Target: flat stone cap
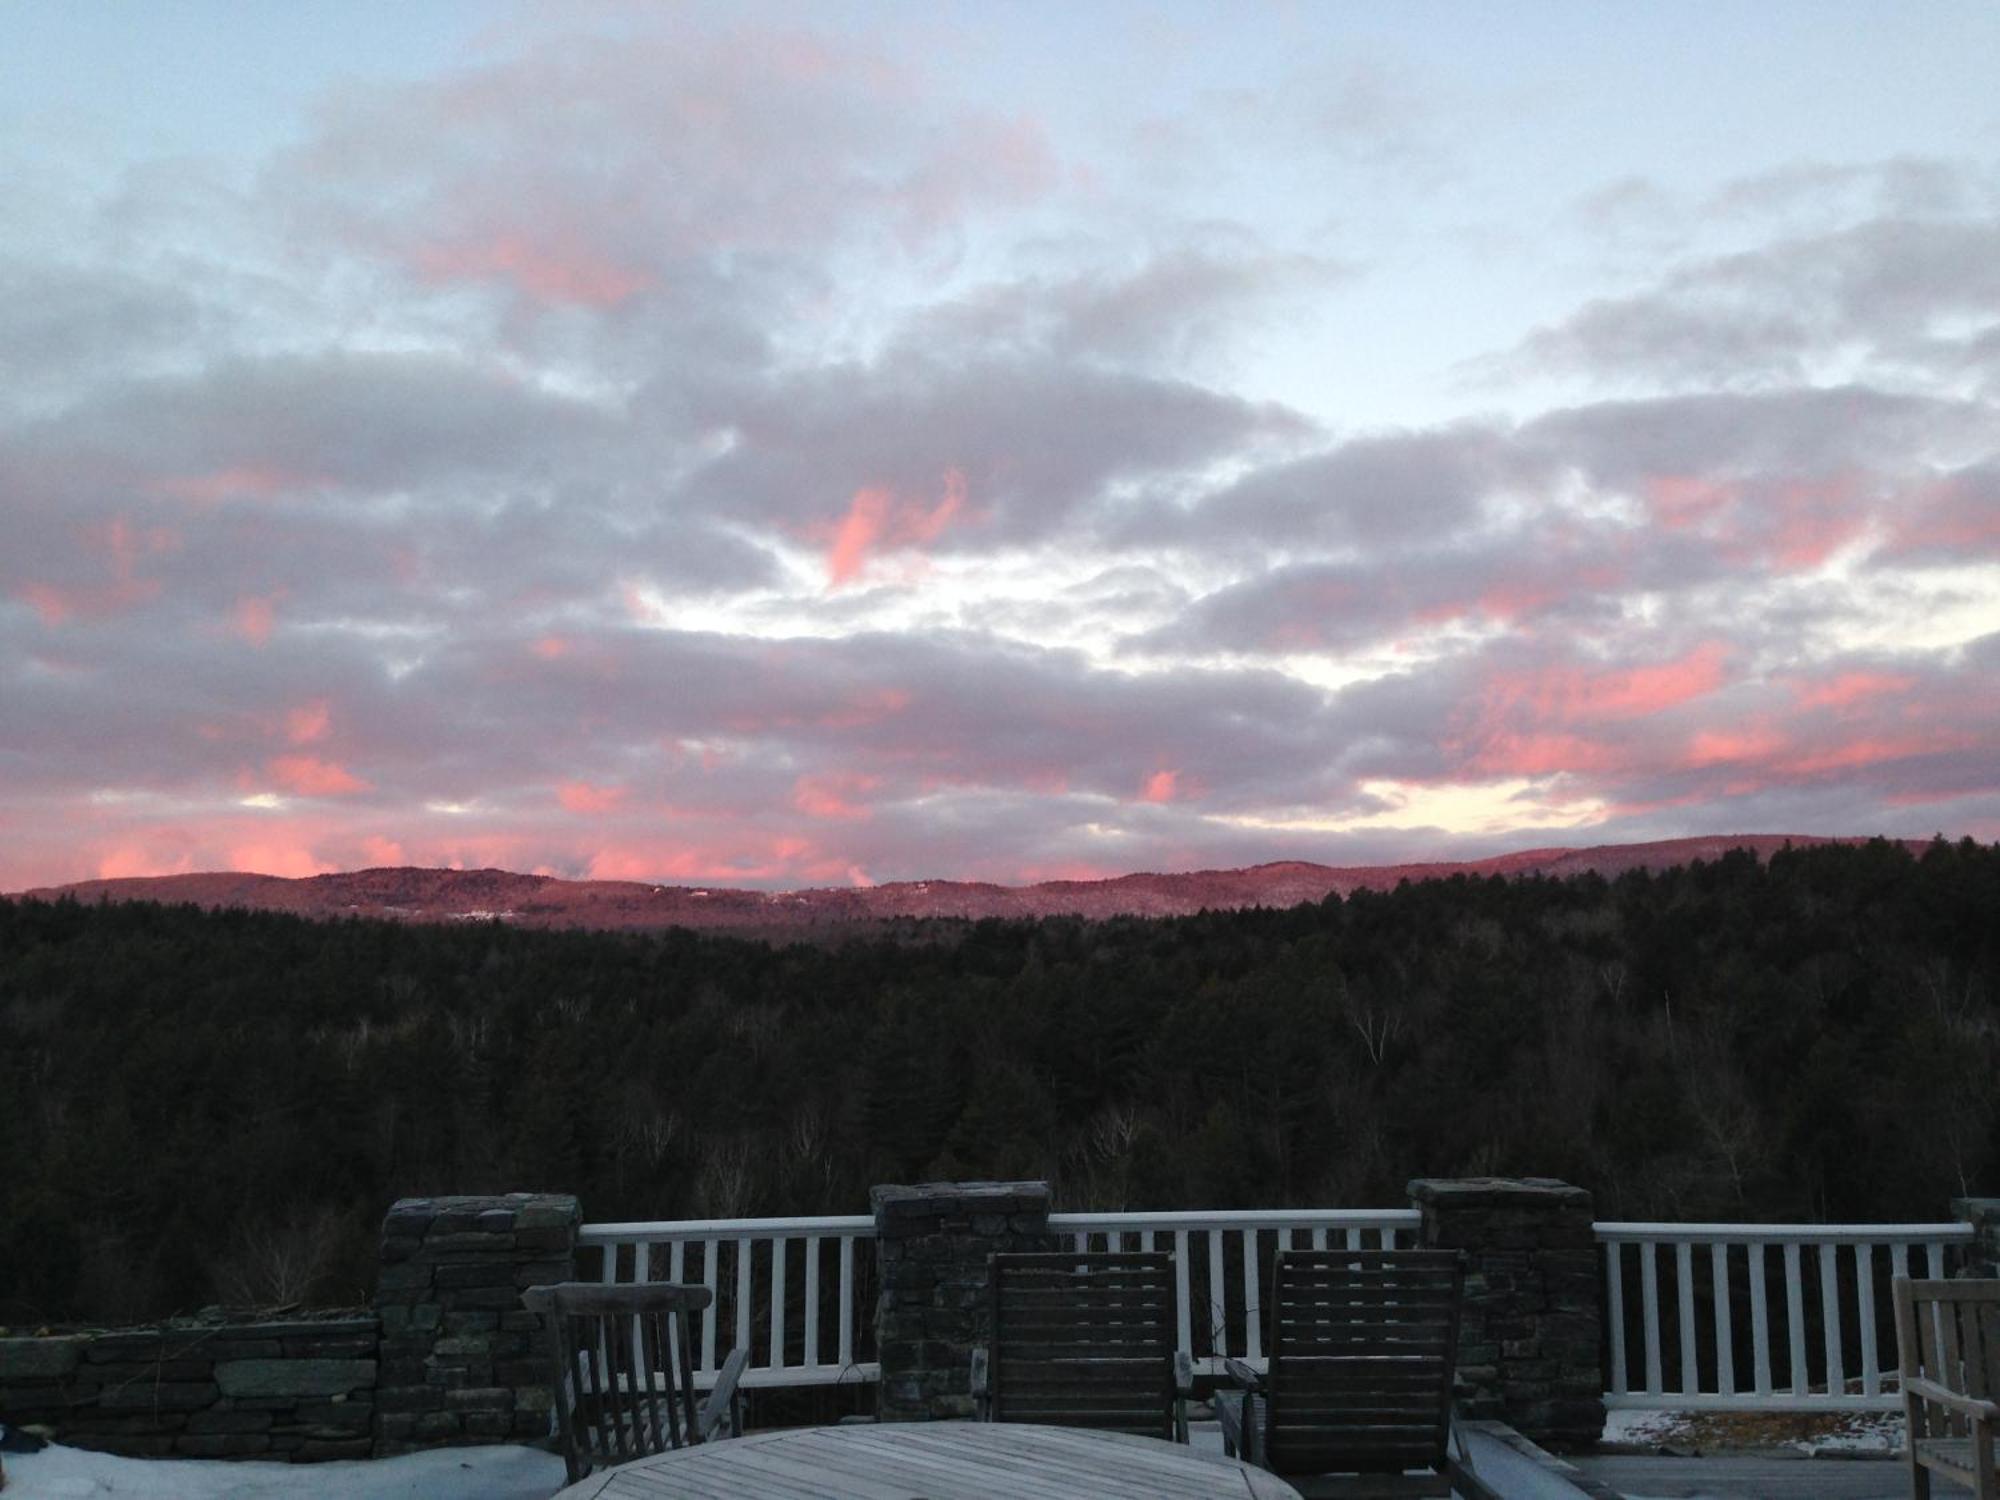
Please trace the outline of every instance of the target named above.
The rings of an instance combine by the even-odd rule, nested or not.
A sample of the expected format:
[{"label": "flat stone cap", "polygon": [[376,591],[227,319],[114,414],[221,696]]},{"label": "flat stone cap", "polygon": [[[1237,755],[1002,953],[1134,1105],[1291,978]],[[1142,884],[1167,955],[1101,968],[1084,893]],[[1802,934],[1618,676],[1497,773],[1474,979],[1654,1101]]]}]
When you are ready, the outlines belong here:
[{"label": "flat stone cap", "polygon": [[1479,1177],[1456,1179],[1416,1179],[1409,1182],[1406,1190],[1413,1203],[1445,1209],[1498,1207],[1589,1210],[1593,1200],[1590,1191],[1552,1178]]},{"label": "flat stone cap", "polygon": [[1051,1189],[1046,1181],[981,1182],[941,1182],[905,1185],[878,1184],[870,1188],[870,1205],[877,1219],[904,1219],[946,1214],[986,1214],[1047,1213]]}]

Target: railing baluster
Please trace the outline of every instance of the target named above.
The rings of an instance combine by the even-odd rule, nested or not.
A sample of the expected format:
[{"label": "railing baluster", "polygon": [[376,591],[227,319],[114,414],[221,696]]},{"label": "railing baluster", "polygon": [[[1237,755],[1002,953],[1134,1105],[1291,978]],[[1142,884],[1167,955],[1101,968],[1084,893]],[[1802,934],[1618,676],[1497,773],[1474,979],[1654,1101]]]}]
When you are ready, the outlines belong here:
[{"label": "railing baluster", "polygon": [[[650,1280],[650,1242],[641,1240],[634,1245],[634,1265],[633,1284],[643,1285]],[[644,1347],[642,1315],[634,1314],[631,1320],[631,1335],[635,1354],[643,1351]]]},{"label": "railing baluster", "polygon": [[1213,1341],[1212,1353],[1219,1359],[1227,1356],[1226,1298],[1225,1261],[1222,1229],[1211,1229],[1208,1233],[1209,1256],[1207,1282],[1209,1301],[1209,1315]]},{"label": "railing baluster", "polygon": [[702,1315],[702,1336],[701,1371],[711,1373],[716,1370],[716,1344],[717,1340],[719,1239],[711,1237],[703,1240],[703,1284],[710,1293],[709,1302]]},{"label": "railing baluster", "polygon": [[1905,1277],[1909,1276],[1908,1257],[1909,1246],[1907,1242],[1897,1241],[1889,1245],[1892,1277]]},{"label": "railing baluster", "polygon": [[[685,1261],[685,1243],[677,1239],[671,1242],[669,1254],[669,1281],[676,1284],[684,1283]],[[668,1334],[668,1356],[672,1362],[672,1369],[679,1370],[681,1332],[683,1320],[679,1318],[667,1318],[666,1323]]]},{"label": "railing baluster", "polygon": [[772,1281],[769,1341],[769,1366],[774,1369],[783,1369],[785,1364],[785,1325],[788,1240],[785,1236],[774,1236],[771,1240]]},{"label": "railing baluster", "polygon": [[1712,1273],[1717,1370],[1717,1393],[1728,1397],[1735,1393],[1732,1309],[1729,1290],[1728,1241],[1717,1241],[1711,1247]]},{"label": "railing baluster", "polygon": [[735,1308],[735,1331],[734,1348],[751,1349],[753,1239],[746,1236],[737,1238]]},{"label": "railing baluster", "polygon": [[1311,1230],[1311,1248],[1317,1251],[1324,1251],[1327,1247],[1327,1230],[1323,1227],[1316,1227]]},{"label": "railing baluster", "polygon": [[602,1247],[600,1266],[600,1280],[605,1284],[615,1284],[619,1245],[617,1241],[607,1241]]},{"label": "railing baluster", "polygon": [[839,1243],[839,1285],[838,1356],[840,1367],[844,1370],[854,1363],[853,1343],[855,1323],[854,1272],[854,1235],[842,1234]]},{"label": "railing baluster", "polygon": [[1186,1230],[1176,1230],[1173,1235],[1175,1248],[1176,1300],[1178,1349],[1192,1353],[1191,1324],[1191,1292],[1188,1247],[1189,1236]]},{"label": "railing baluster", "polygon": [[1646,1380],[1645,1390],[1650,1394],[1661,1394],[1664,1390],[1661,1356],[1657,1274],[1657,1247],[1649,1242],[1639,1245],[1640,1258]]},{"label": "railing baluster", "polygon": [[1616,1241],[1606,1243],[1606,1291],[1610,1348],[1611,1391],[1616,1394],[1626,1394],[1628,1378],[1627,1374],[1622,1277],[1622,1244]]},{"label": "railing baluster", "polygon": [[1874,1257],[1872,1244],[1861,1243],[1854,1246],[1860,1328],[1862,1392],[1864,1396],[1873,1397],[1880,1394],[1880,1373],[1878,1366],[1877,1326],[1873,1278]]},{"label": "railing baluster", "polygon": [[1820,1246],[1821,1295],[1827,1394],[1831,1396],[1844,1395],[1845,1387],[1841,1340],[1841,1317],[1838,1284],[1837,1245],[1829,1243]]},{"label": "railing baluster", "polygon": [[1770,1335],[1770,1322],[1766,1283],[1766,1247],[1759,1242],[1746,1246],[1749,1258],[1755,1392],[1760,1395],[1772,1395]]},{"label": "railing baluster", "polygon": [[1942,1279],[1945,1275],[1945,1264],[1944,1247],[1942,1243],[1932,1242],[1926,1244],[1926,1256],[1929,1268],[1928,1276],[1932,1279]]},{"label": "railing baluster", "polygon": [[1245,1350],[1247,1359],[1256,1360],[1261,1358],[1261,1333],[1259,1327],[1261,1308],[1257,1234],[1256,1229],[1245,1229],[1241,1235],[1244,1258],[1245,1316]]},{"label": "railing baluster", "polygon": [[810,1369],[819,1365],[819,1336],[821,1315],[820,1288],[821,1237],[815,1235],[805,1238],[804,1324],[802,1354],[802,1363]]},{"label": "railing baluster", "polygon": [[1806,1346],[1803,1310],[1803,1296],[1799,1246],[1795,1241],[1784,1244],[1784,1258],[1789,1344],[1793,1395],[1802,1396],[1808,1394],[1808,1380],[1805,1359]]},{"label": "railing baluster", "polygon": [[1675,1244],[1677,1298],[1680,1345],[1681,1391],[1685,1394],[1698,1394],[1699,1388],[1695,1333],[1695,1313],[1692,1268],[1692,1241],[1682,1240]]}]

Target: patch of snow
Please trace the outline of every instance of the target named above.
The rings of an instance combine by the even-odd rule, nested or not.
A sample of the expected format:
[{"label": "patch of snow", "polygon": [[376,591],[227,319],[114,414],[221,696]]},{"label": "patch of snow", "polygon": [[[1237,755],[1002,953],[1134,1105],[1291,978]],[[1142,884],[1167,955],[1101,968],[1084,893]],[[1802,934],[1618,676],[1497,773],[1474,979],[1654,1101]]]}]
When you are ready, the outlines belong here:
[{"label": "patch of snow", "polygon": [[1601,1443],[1653,1448],[1686,1432],[1688,1424],[1687,1413],[1667,1410],[1619,1408],[1607,1411]]},{"label": "patch of snow", "polygon": [[38,1453],[6,1455],[6,1500],[93,1500],[97,1497],[119,1497],[123,1500],[363,1500],[546,1500],[565,1485],[565,1468],[560,1456],[522,1446],[492,1446],[434,1450],[386,1459],[303,1464],[195,1459],[140,1460],[53,1445]]},{"label": "patch of snow", "polygon": [[479,909],[453,914],[453,919],[463,921],[493,920],[497,921],[513,919],[519,914],[513,910],[496,911]]}]

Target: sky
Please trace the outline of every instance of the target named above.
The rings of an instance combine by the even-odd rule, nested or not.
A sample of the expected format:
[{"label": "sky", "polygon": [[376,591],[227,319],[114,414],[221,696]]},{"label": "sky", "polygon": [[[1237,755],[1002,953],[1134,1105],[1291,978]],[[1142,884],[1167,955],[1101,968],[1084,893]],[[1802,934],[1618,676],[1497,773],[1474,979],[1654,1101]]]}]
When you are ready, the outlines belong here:
[{"label": "sky", "polygon": [[2000,837],[2000,8],[1983,3],[1491,4],[251,4],[0,5],[0,889],[222,868],[293,876],[400,863],[773,888],[945,877],[1015,882],[1311,859],[1339,865],[1731,832]]}]

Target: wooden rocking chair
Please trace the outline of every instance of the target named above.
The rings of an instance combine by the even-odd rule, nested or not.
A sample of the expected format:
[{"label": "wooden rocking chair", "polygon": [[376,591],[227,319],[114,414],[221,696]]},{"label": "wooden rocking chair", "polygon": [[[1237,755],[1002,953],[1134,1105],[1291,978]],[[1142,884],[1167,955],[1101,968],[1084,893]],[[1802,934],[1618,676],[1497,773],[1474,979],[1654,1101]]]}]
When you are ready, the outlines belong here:
[{"label": "wooden rocking chair", "polygon": [[1269,1306],[1268,1373],[1261,1376],[1238,1360],[1225,1362],[1242,1395],[1219,1392],[1215,1401],[1226,1449],[1282,1476],[1305,1495],[1374,1500],[1378,1497],[1485,1496],[1462,1447],[1454,1454],[1453,1389],[1463,1284],[1463,1258],[1455,1251],[1292,1251],[1277,1254]]},{"label": "wooden rocking chair", "polygon": [[714,1295],[707,1286],[654,1283],[623,1285],[566,1283],[528,1288],[523,1304],[548,1322],[553,1352],[557,1427],[572,1484],[595,1469],[741,1432],[741,1399],[737,1387],[750,1353],[740,1348],[729,1354],[699,1411],[695,1406],[689,1314],[706,1308]]},{"label": "wooden rocking chair", "polygon": [[999,1253],[989,1258],[993,1333],[990,1345],[973,1351],[972,1388],[981,1419],[1082,1427],[1188,1442],[1186,1405],[1192,1390],[1192,1361],[1176,1348],[1173,1255],[1150,1252]]},{"label": "wooden rocking chair", "polygon": [[1933,1469],[1971,1488],[1978,1500],[1997,1500],[1995,1437],[2000,1428],[2000,1279],[1933,1280],[1898,1277],[1893,1281],[1902,1393],[1907,1425],[1907,1461],[1914,1500],[1929,1500]]}]

